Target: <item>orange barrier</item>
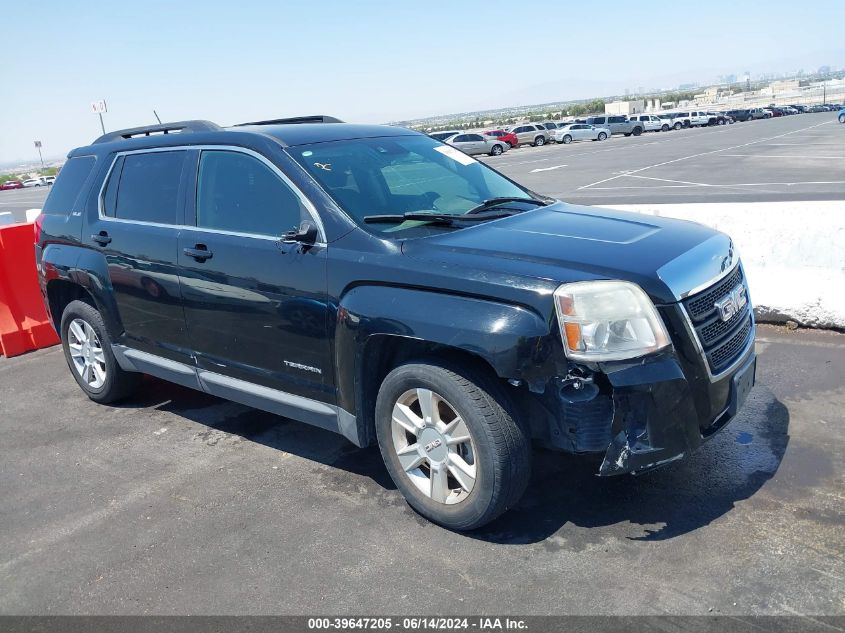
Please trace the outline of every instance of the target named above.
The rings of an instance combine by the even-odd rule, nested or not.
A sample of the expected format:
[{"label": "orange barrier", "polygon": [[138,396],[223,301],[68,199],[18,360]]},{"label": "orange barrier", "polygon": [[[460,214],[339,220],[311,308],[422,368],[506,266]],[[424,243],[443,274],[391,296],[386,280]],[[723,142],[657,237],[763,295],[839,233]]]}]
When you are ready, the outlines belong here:
[{"label": "orange barrier", "polygon": [[32,223],[27,223],[0,227],[0,355],[11,357],[33,350],[58,344],[59,340],[46,313],[39,287],[35,260],[33,234],[35,229]]}]

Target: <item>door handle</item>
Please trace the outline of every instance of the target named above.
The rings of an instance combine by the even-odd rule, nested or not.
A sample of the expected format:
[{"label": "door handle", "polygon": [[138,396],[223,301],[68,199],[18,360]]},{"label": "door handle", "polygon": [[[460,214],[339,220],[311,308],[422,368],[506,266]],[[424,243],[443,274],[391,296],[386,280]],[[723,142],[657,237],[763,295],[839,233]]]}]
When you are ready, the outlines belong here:
[{"label": "door handle", "polygon": [[91,235],[91,239],[99,245],[104,246],[108,245],[113,239],[107,235],[109,234],[105,231],[100,231],[99,233]]},{"label": "door handle", "polygon": [[184,254],[194,259],[199,262],[203,262],[213,257],[212,251],[208,250],[206,246],[202,244],[197,244],[192,248],[184,248],[183,250]]}]

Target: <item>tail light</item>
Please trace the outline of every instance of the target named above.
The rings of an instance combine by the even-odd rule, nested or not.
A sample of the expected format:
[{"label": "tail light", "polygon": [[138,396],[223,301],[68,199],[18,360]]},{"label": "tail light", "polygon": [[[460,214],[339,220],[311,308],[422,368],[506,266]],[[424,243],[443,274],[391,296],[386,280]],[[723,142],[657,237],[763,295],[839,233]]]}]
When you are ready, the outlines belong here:
[{"label": "tail light", "polygon": [[40,235],[44,218],[44,214],[40,213],[34,222],[34,238],[36,244],[40,241]]}]

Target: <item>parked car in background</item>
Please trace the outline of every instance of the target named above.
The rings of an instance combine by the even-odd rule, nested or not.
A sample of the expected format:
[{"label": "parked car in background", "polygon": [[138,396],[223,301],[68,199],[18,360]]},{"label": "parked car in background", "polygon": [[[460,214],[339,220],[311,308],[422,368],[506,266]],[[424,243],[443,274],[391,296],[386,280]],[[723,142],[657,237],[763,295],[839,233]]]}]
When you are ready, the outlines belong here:
[{"label": "parked car in background", "polygon": [[751,111],[748,109],[734,109],[726,112],[726,115],[730,116],[736,121],[740,122],[744,122],[752,119]]},{"label": "parked car in background", "polygon": [[771,112],[772,117],[779,117],[784,116],[784,112],[781,108],[772,106],[774,107],[767,108],[768,111]]},{"label": "parked car in background", "polygon": [[444,142],[457,148],[469,155],[485,154],[493,156],[500,155],[509,149],[509,145],[503,141],[478,133],[460,133],[451,137],[447,138]]},{"label": "parked car in background", "polygon": [[607,139],[611,134],[610,128],[602,127],[597,127],[592,125],[580,123],[573,123],[557,129],[554,136],[554,140],[559,143],[568,144],[574,141],[589,140],[596,141],[602,141]]},{"label": "parked car in background", "polygon": [[709,112],[707,113],[710,118],[710,125],[723,125],[730,124],[734,123],[734,119],[726,113],[718,112]]},{"label": "parked car in background", "polygon": [[23,182],[19,180],[8,180],[0,185],[0,190],[22,189],[24,186]]},{"label": "parked car in background", "polygon": [[506,130],[511,132],[516,135],[520,144],[527,143],[536,146],[544,146],[550,139],[549,132],[543,127],[533,124],[518,125]]},{"label": "parked car in background", "polygon": [[23,181],[23,186],[26,188],[46,186],[46,182],[43,178],[39,177],[37,178],[33,178]]},{"label": "parked car in background", "polygon": [[428,134],[430,137],[440,141],[444,141],[448,138],[462,132],[459,130],[446,130],[448,131],[433,132]]},{"label": "parked car in background", "polygon": [[623,134],[626,136],[639,136],[644,131],[644,127],[640,122],[630,121],[626,116],[618,115],[602,115],[600,116],[591,116],[586,119],[586,124],[598,127],[603,127],[609,129],[612,134]]},{"label": "parked car in background", "polygon": [[47,176],[43,178],[45,182],[46,185],[51,185],[55,182],[56,178],[56,176]]},{"label": "parked car in background", "polygon": [[491,130],[482,133],[487,136],[496,138],[508,144],[512,148],[519,146],[519,140],[517,136],[511,132],[507,132],[503,130]]},{"label": "parked car in background", "polygon": [[638,122],[642,124],[644,131],[669,131],[672,127],[671,122],[667,120],[654,115],[647,114],[629,115],[629,120]]},{"label": "parked car in background", "polygon": [[751,119],[756,120],[758,119],[771,118],[771,112],[768,111],[762,108],[752,108],[749,112]]}]

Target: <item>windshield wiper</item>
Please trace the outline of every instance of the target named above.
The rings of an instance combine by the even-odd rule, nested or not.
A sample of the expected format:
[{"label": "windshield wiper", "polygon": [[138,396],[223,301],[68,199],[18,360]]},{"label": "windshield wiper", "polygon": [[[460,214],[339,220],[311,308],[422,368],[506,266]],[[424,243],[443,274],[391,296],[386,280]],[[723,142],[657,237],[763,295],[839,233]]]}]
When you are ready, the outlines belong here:
[{"label": "windshield wiper", "polygon": [[449,226],[453,226],[455,222],[478,222],[506,217],[514,214],[514,211],[498,211],[490,213],[476,213],[472,215],[464,214],[452,214],[421,212],[408,212],[401,214],[367,215],[362,218],[365,223],[399,223],[410,220],[423,221]]},{"label": "windshield wiper", "polygon": [[519,202],[532,203],[541,206],[545,206],[550,203],[533,198],[525,197],[495,197],[487,200],[477,206],[472,208],[466,212],[466,215],[472,215],[477,214],[499,205],[512,202]]}]

